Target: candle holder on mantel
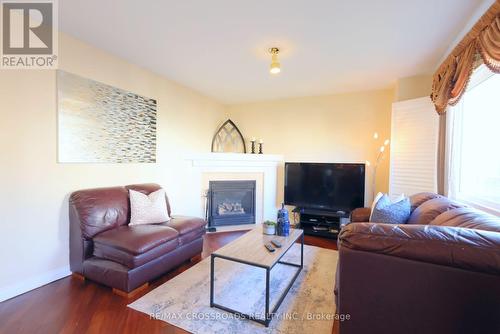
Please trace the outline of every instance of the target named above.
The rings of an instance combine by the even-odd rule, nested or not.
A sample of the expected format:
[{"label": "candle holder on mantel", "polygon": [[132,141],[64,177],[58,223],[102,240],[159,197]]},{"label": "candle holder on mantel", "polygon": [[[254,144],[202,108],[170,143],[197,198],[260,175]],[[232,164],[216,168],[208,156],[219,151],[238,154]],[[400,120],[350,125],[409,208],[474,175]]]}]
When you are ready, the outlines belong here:
[{"label": "candle holder on mantel", "polygon": [[256,139],[254,138],[252,138],[251,141],[251,154],[255,154],[256,153],[255,150],[256,146],[255,148]]},{"label": "candle holder on mantel", "polygon": [[263,154],[263,142],[261,139],[259,142],[259,150],[258,154]]}]

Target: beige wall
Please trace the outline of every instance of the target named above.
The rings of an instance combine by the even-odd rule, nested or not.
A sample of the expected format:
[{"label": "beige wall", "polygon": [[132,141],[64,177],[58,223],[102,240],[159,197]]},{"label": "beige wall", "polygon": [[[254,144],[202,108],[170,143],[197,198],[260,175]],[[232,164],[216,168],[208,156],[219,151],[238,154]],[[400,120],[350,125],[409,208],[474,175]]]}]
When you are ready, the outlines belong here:
[{"label": "beige wall", "polygon": [[[264,139],[264,153],[283,154],[286,161],[347,162],[363,162],[367,160],[374,162],[378,148],[390,134],[391,105],[394,93],[392,89],[384,90],[325,96],[288,99],[275,101],[233,105],[228,107],[228,112],[231,118],[240,128],[247,138],[255,137]],[[388,168],[389,157],[388,154],[379,169],[376,188],[380,191],[388,191]],[[367,179],[366,200],[367,204],[371,197],[372,166],[367,171]],[[278,177],[281,183],[278,187],[278,202],[283,201],[283,170]],[[380,134],[380,139],[375,141],[372,134],[376,131]]]},{"label": "beige wall", "polygon": [[432,86],[432,74],[425,74],[408,77],[398,79],[395,89],[394,101],[400,101],[413,99],[422,97],[430,95]]},{"label": "beige wall", "polygon": [[120,185],[137,182],[158,182],[166,188],[171,198],[174,212],[185,213],[198,212],[198,208],[191,207],[189,201],[184,201],[185,194],[183,173],[187,162],[182,158],[186,152],[209,152],[214,129],[224,118],[224,106],[195,92],[65,35],[61,35],[59,56],[61,69],[158,100],[157,164],[57,164],[56,81],[56,72],[49,70],[0,70],[0,130],[2,190],[0,194],[2,238],[0,253],[2,268],[0,278],[0,300],[12,292],[26,290],[66,271],[68,267],[68,225],[67,202],[69,193],[80,188]]}]

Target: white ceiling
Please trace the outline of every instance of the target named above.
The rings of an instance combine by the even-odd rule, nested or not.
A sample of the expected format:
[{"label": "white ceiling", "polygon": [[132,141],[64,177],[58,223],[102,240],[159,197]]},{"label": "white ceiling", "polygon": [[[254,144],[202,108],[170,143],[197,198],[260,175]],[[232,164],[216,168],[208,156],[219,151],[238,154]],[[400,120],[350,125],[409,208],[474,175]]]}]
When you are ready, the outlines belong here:
[{"label": "white ceiling", "polygon": [[[397,78],[432,72],[451,43],[483,0],[275,0],[271,1],[255,0],[63,0],[59,2],[60,29],[71,35],[134,63],[194,89],[227,104],[301,96],[309,96],[389,87]],[[281,48],[282,73],[272,77],[267,70],[271,59],[266,50],[273,45]]]}]

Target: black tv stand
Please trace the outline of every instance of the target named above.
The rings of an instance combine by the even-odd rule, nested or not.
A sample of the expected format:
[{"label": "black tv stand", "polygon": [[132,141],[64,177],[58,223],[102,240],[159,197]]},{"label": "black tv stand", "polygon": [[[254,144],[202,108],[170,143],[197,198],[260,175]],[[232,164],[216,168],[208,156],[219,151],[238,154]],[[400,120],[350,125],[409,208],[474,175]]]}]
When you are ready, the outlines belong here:
[{"label": "black tv stand", "polygon": [[304,230],[304,234],[323,237],[333,239],[337,239],[341,226],[341,218],[349,218],[349,212],[329,211],[310,209],[305,209],[297,208],[293,211],[300,214],[299,227]]}]

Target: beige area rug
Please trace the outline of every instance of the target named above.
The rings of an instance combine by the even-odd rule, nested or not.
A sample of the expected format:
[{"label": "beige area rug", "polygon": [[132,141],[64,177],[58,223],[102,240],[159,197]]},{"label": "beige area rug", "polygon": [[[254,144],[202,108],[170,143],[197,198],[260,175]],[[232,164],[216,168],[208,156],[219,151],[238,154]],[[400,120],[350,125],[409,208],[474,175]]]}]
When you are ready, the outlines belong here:
[{"label": "beige area rug", "polygon": [[[206,259],[127,306],[146,314],[193,333],[282,333],[295,334],[312,333],[316,334],[331,333],[335,314],[334,297],[333,291],[338,254],[336,251],[304,245],[304,267],[294,284],[276,313],[268,328],[256,322],[238,317],[232,314],[210,306],[210,258]],[[215,302],[248,314],[263,316],[265,301],[265,270],[216,258]],[[270,286],[271,310],[280,294],[290,281],[296,268],[289,266],[278,264],[272,269]],[[289,262],[300,263],[300,244],[295,244],[282,259]]]}]

